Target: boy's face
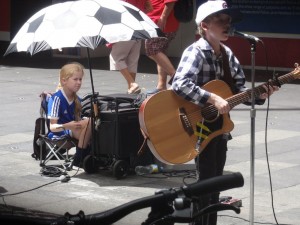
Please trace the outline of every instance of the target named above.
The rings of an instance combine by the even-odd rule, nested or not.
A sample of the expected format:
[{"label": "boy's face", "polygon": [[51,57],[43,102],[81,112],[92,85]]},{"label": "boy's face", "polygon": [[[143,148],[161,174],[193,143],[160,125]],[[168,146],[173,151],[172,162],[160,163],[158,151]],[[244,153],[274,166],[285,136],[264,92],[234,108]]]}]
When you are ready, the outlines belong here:
[{"label": "boy's face", "polygon": [[229,35],[229,31],[231,24],[231,17],[225,14],[217,14],[207,19],[205,23],[203,20],[202,25],[204,30],[207,38],[210,37],[217,40],[222,41],[224,41],[228,39]]}]

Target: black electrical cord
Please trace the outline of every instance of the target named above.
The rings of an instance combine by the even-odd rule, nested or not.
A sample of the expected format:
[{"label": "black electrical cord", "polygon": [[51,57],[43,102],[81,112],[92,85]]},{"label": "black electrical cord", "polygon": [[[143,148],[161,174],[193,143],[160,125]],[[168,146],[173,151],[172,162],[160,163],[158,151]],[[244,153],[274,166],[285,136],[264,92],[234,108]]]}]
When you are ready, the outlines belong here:
[{"label": "black electrical cord", "polygon": [[45,165],[47,166],[43,166],[40,171],[40,174],[44,176],[51,177],[60,177],[62,175],[67,175],[67,173],[66,172],[61,170],[62,169],[57,166],[53,165],[49,166]]},{"label": "black electrical cord", "polygon": [[[269,177],[270,188],[271,200],[273,215],[276,222],[277,225],[278,223],[275,211],[274,203],[273,190],[272,179],[270,166],[268,152],[268,126],[269,112],[270,98],[268,98],[267,105],[266,115],[265,130],[265,148],[267,164]],[[268,91],[269,89],[269,84],[268,86]]]},{"label": "black electrical cord", "polygon": [[13,193],[3,194],[0,193],[0,197],[1,197],[6,208],[8,208],[13,213],[14,211],[11,207],[10,209],[6,202],[4,197],[13,196],[25,193],[36,190],[45,186],[58,182],[60,180],[56,180],[51,182],[50,182],[39,186],[34,188],[23,191]]},{"label": "black electrical cord", "polygon": [[42,187],[58,182],[60,180],[56,180],[51,182],[50,182],[39,186],[34,188],[18,192],[15,193],[1,194],[0,195],[2,198],[8,196],[13,196],[18,195],[24,193],[30,192],[31,191],[36,190]]},{"label": "black electrical cord", "polygon": [[[269,117],[270,99],[270,95],[267,101],[266,119],[265,122],[265,150],[267,163],[269,178],[270,187],[271,201],[273,216],[275,220],[277,225],[279,224],[277,220],[274,204],[273,189],[272,178],[270,166],[268,152],[268,138],[267,140],[268,134],[268,123]],[[265,42],[261,42],[265,51],[266,69],[267,76],[269,71],[268,64],[268,56],[265,44],[263,43]],[[268,95],[270,90],[270,85],[268,81],[267,86],[268,91]]]},{"label": "black electrical cord", "polygon": [[187,179],[193,178],[191,179],[196,179],[196,170],[167,170],[157,173],[147,174],[141,175],[137,175],[139,176],[147,178],[164,179],[176,177],[183,177],[183,183],[185,183],[184,181]]}]

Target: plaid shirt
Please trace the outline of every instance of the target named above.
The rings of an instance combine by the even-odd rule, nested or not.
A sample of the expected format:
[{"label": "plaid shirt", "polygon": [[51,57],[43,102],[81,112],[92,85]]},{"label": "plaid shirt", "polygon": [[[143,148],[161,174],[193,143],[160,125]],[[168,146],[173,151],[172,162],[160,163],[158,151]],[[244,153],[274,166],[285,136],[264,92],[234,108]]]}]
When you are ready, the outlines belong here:
[{"label": "plaid shirt", "polygon": [[[177,94],[185,99],[194,103],[202,107],[207,101],[211,94],[211,93],[201,88],[203,85],[212,80],[219,79],[223,79],[224,73],[222,66],[222,57],[216,57],[212,48],[206,40],[201,37],[199,40],[188,47],[184,51],[180,62],[178,67],[172,84],[172,88]],[[227,46],[223,45],[228,56],[229,60],[229,65],[235,88],[237,92],[245,91],[246,89],[244,85],[245,83],[245,76],[240,64],[238,60],[233,53]]]}]

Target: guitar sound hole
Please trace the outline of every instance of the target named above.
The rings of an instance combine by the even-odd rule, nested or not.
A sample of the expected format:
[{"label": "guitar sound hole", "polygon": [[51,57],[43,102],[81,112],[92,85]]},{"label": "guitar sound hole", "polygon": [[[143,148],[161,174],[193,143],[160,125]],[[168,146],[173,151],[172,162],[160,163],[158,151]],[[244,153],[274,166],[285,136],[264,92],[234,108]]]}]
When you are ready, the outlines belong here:
[{"label": "guitar sound hole", "polygon": [[205,121],[211,123],[211,122],[215,122],[219,117],[219,113],[218,111],[214,106],[210,105],[211,106],[205,107],[202,111],[202,115]]}]

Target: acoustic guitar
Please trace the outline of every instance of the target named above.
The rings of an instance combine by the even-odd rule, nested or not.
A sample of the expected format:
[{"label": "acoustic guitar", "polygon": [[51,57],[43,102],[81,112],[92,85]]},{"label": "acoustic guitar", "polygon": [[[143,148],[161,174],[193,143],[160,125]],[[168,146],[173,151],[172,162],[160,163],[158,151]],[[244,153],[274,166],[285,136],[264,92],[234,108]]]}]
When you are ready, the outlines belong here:
[{"label": "acoustic guitar", "polygon": [[[221,134],[227,133],[233,130],[234,126],[228,114],[219,115],[217,110],[213,105],[208,104],[200,108],[199,106],[184,99],[171,90],[165,90],[151,96],[144,100],[139,110],[139,121],[142,132],[147,139],[147,143],[150,149],[156,158],[162,162],[168,164],[181,164],[189,161],[193,159],[204,150],[208,143],[215,137]],[[251,88],[244,92],[233,95],[231,90],[227,84],[220,80],[215,80],[207,83],[202,88],[208,91],[216,94],[227,100],[231,109],[240,104],[250,100],[252,91]],[[264,85],[279,86],[297,79],[299,79],[300,69],[297,64],[295,70],[287,74],[280,76]],[[266,92],[262,85],[254,88],[255,98]]]}]

